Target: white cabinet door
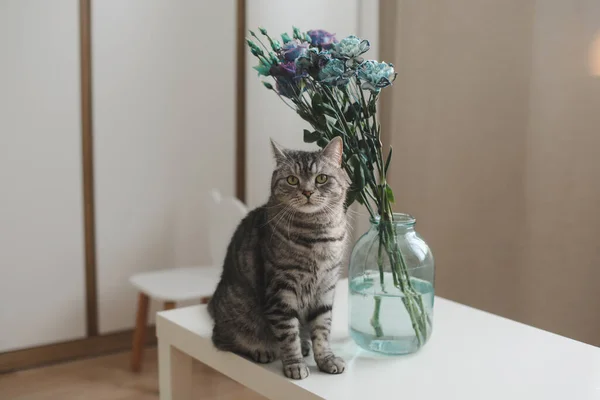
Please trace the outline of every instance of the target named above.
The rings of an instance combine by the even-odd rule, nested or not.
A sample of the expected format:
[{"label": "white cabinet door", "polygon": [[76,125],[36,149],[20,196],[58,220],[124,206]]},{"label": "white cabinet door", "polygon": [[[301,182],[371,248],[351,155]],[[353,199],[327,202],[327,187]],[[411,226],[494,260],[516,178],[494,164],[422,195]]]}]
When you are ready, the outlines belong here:
[{"label": "white cabinet door", "polygon": [[76,0],[37,1],[3,0],[0,4],[0,302],[0,352],[82,337],[85,333],[85,315],[81,154],[78,4]]},{"label": "white cabinet door", "polygon": [[235,40],[235,0],[218,1],[104,0],[93,2],[92,16],[95,166],[99,319],[101,333],[124,329],[133,326],[136,295],[128,283],[129,276],[137,272],[209,262],[206,206],[209,190],[214,187],[229,195],[234,190]]}]

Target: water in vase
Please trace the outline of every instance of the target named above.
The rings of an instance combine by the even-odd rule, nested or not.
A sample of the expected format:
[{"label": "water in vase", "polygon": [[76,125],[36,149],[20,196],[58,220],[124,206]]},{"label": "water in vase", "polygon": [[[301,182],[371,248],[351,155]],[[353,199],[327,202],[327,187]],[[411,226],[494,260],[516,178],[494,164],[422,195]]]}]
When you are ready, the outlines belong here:
[{"label": "water in vase", "polygon": [[[358,345],[368,350],[389,354],[406,354],[414,352],[420,348],[424,343],[420,343],[411,324],[411,320],[402,300],[403,294],[392,285],[393,278],[391,273],[384,273],[385,291],[381,288],[379,274],[366,274],[352,278],[349,284],[350,301],[350,334]],[[434,287],[430,282],[412,277],[411,281],[413,288],[420,294],[429,322],[433,315]],[[376,302],[376,296],[381,299],[379,319],[381,328],[378,336],[371,322]],[[431,331],[431,326],[428,327],[428,337]]]}]

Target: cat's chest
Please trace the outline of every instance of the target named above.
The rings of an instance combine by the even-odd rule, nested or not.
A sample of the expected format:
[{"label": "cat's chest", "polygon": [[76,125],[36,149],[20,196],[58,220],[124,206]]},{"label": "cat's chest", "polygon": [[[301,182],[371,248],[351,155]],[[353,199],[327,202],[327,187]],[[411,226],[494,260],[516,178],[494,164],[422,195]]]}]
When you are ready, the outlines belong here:
[{"label": "cat's chest", "polygon": [[327,229],[314,232],[302,232],[297,234],[293,239],[296,243],[298,245],[304,248],[306,252],[312,255],[314,259],[320,262],[324,262],[326,260],[336,259],[342,256],[347,238],[347,231],[344,224],[337,227]]},{"label": "cat's chest", "polygon": [[339,276],[339,270],[340,266],[339,261],[331,262],[332,263],[326,262],[314,267],[314,273],[297,275],[294,284],[296,290],[298,306],[299,310],[308,309],[315,304],[319,303],[323,290],[329,287],[337,281]]},{"label": "cat's chest", "polygon": [[303,310],[308,311],[313,305],[318,303],[319,297],[319,290],[320,284],[317,277],[312,277],[315,279],[306,280],[303,282],[299,281],[299,287],[297,293],[297,299],[298,311],[302,312]]}]

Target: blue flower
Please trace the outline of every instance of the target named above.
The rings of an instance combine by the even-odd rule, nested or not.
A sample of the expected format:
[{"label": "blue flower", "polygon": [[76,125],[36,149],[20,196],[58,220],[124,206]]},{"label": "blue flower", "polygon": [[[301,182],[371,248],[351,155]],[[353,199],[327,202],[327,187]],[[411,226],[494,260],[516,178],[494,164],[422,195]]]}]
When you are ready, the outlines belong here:
[{"label": "blue flower", "polygon": [[351,68],[359,64],[364,60],[359,56],[369,50],[370,44],[367,40],[363,40],[353,35],[351,35],[341,40],[339,43],[333,45],[332,54],[335,58],[346,60],[346,64]]},{"label": "blue flower", "polygon": [[307,73],[312,76],[316,78],[318,75],[322,67],[324,67],[331,58],[331,54],[327,51],[323,51],[319,52],[318,49],[313,47],[308,50],[306,54],[297,58],[295,62],[298,70]]},{"label": "blue flower", "polygon": [[297,58],[306,54],[308,50],[309,44],[305,42],[302,42],[296,39],[289,41],[282,46],[281,53],[282,56],[285,61],[295,61]]},{"label": "blue flower", "polygon": [[[344,61],[337,59],[330,59],[320,71],[318,75],[319,81],[327,85],[334,86],[344,86],[349,82],[349,78]],[[350,77],[352,73],[353,73],[350,69]]]},{"label": "blue flower", "polygon": [[321,48],[326,50],[331,48],[337,41],[335,34],[332,34],[324,30],[321,29],[317,30],[309,30],[306,34],[310,37],[311,45],[314,46],[320,46]]},{"label": "blue flower", "polygon": [[361,88],[367,89],[373,92],[378,93],[380,89],[391,85],[395,79],[397,74],[395,72],[392,64],[381,62],[381,63],[374,60],[369,60],[360,64],[358,68],[358,77],[362,82]]}]

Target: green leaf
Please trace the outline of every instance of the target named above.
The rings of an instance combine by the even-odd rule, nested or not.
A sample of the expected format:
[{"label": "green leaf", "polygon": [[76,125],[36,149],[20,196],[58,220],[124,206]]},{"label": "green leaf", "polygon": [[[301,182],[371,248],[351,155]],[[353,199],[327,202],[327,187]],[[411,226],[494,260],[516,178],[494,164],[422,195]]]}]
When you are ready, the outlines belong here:
[{"label": "green leaf", "polygon": [[386,196],[389,202],[393,204],[395,203],[395,197],[391,188],[387,183],[385,186],[385,188]]},{"label": "green leaf", "polygon": [[333,106],[325,101],[324,100],[321,94],[316,92],[311,99],[311,104],[313,112],[316,116],[326,115],[336,119],[337,121],[338,117],[337,112]]},{"label": "green leaf", "polygon": [[349,158],[348,163],[350,166],[354,168],[357,165],[361,166],[360,165],[360,159],[358,155],[356,154],[351,154],[353,155]]},{"label": "green leaf", "polygon": [[365,139],[361,139],[358,143],[359,147],[363,153],[364,154],[369,158],[370,158],[371,154],[371,150],[369,145],[367,141]]},{"label": "green leaf", "polygon": [[331,130],[336,136],[340,136],[344,137],[345,141],[345,146],[347,145],[349,147],[344,147],[344,152],[350,151],[350,147],[355,147],[356,140],[355,135],[356,137],[356,131],[354,125],[347,125],[348,130],[346,130],[346,126],[343,125],[340,120],[334,117],[331,117],[333,122],[330,124]]},{"label": "green leaf", "polygon": [[384,176],[387,176],[388,169],[391,161],[392,155],[392,150],[393,150],[391,146],[390,145],[390,149],[385,163],[384,172]]},{"label": "green leaf", "polygon": [[282,33],[281,36],[282,40],[284,44],[290,42],[292,40],[288,34],[289,33]]},{"label": "green leaf", "polygon": [[326,147],[329,142],[328,140],[322,137],[321,138],[317,140],[317,145],[322,148]]},{"label": "green leaf", "polygon": [[365,180],[365,176],[360,158],[358,154],[353,154],[348,161],[348,163],[352,168],[353,175],[352,180],[353,185],[355,190],[362,190],[365,186],[366,182]]},{"label": "green leaf", "polygon": [[348,107],[345,113],[344,114],[346,121],[350,123],[358,119],[360,115],[360,112],[361,106],[356,102],[353,103],[348,105]]},{"label": "green leaf", "polygon": [[351,206],[355,201],[359,203],[360,204],[364,204],[364,203],[361,196],[360,195],[361,191],[359,190],[354,190],[352,187],[347,193],[346,195],[345,206],[347,208]]},{"label": "green leaf", "polygon": [[369,102],[368,107],[368,111],[371,116],[376,114],[376,101],[373,99]]},{"label": "green leaf", "polygon": [[357,195],[356,200],[359,204],[364,205],[365,205],[365,203],[362,197]]},{"label": "green leaf", "polygon": [[320,107],[323,102],[323,99],[320,93],[316,92],[313,96],[311,100],[311,104],[313,109],[315,109],[318,107]]},{"label": "green leaf", "polygon": [[327,126],[327,119],[325,115],[326,114],[320,114],[317,116],[317,120],[318,128],[324,131],[326,131],[328,127]]},{"label": "green leaf", "polygon": [[275,66],[279,64],[279,61],[275,53],[271,52],[269,52],[269,54],[270,62]]},{"label": "green leaf", "polygon": [[317,141],[321,138],[321,135],[316,131],[312,132],[308,130],[305,129],[304,132],[304,142],[307,143],[313,143]]},{"label": "green leaf", "polygon": [[351,206],[358,196],[358,193],[354,191],[349,190],[346,195],[345,205],[346,209]]},{"label": "green leaf", "polygon": [[[250,39],[246,39],[246,41],[248,45],[251,50],[252,54],[257,57],[261,56],[265,55],[264,54],[261,48],[255,43],[251,40]],[[254,36],[255,36],[253,32],[251,31],[250,31],[253,35]]]},{"label": "green leaf", "polygon": [[274,39],[272,40],[270,40],[271,48],[275,51],[280,51],[281,49],[281,44],[278,40]]},{"label": "green leaf", "polygon": [[298,108],[297,110],[297,114],[303,119],[309,121],[313,120],[312,119],[312,115],[306,112],[301,108]]},{"label": "green leaf", "polygon": [[377,150],[379,147],[378,143],[376,141],[376,137],[372,135],[366,133],[365,138],[365,139],[368,145],[370,152],[371,158],[376,161],[377,155]]},{"label": "green leaf", "polygon": [[266,76],[270,76],[270,66],[269,66],[262,63],[258,65],[254,67],[253,67],[259,74],[260,75]]},{"label": "green leaf", "polygon": [[326,103],[322,103],[321,106],[322,108],[324,113],[330,116],[337,118],[338,116],[336,110],[330,104]]}]

